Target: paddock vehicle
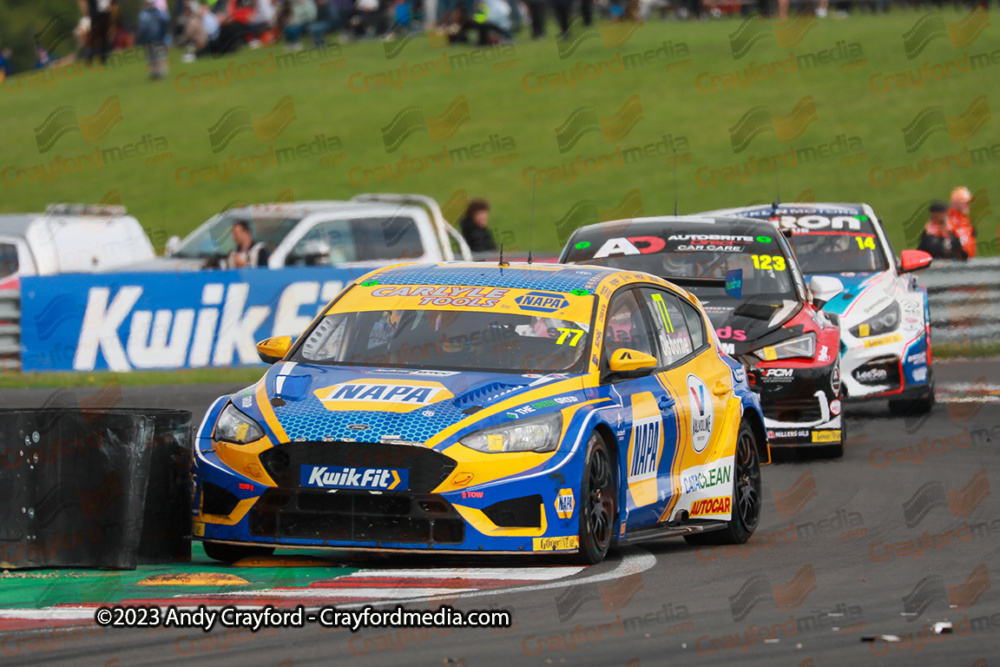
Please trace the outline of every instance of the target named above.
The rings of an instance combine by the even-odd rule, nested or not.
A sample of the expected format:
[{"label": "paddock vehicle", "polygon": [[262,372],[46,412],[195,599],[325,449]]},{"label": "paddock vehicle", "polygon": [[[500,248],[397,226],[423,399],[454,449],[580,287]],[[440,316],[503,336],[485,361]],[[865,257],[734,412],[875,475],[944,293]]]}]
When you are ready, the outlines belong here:
[{"label": "paddock vehicle", "polygon": [[351,548],[367,550],[566,555],[587,564],[601,561],[611,546],[677,535],[696,543],[742,543],[756,530],[761,510],[760,464],[771,461],[759,402],[739,364],[718,352],[707,316],[687,291],[648,274],[603,268],[554,265],[449,263],[393,266],[374,271],[342,291],[295,342],[288,336],[260,342],[260,357],[274,365],[257,384],[215,401],[197,433],[193,533],[212,558],[229,561],[282,548]]},{"label": "paddock vehicle", "polygon": [[259,204],[229,209],[212,217],[183,239],[173,237],[167,241],[167,257],[156,258],[127,267],[128,271],[194,271],[206,268],[226,268],[226,257],[233,248],[232,227],[236,221],[247,221],[255,241],[263,242],[269,250],[268,268],[275,269],[287,266],[347,266],[361,264],[385,265],[403,260],[434,262],[471,258],[471,252],[461,235],[444,218],[437,203],[431,198],[419,195],[357,195],[349,201],[311,201]]}]

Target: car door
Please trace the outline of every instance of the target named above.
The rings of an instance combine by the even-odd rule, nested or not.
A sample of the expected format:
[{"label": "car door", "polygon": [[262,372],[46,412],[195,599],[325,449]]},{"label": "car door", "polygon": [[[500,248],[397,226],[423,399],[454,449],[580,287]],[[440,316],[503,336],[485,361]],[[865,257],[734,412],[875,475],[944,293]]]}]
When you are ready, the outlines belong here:
[{"label": "car door", "polygon": [[722,491],[714,488],[717,484],[701,485],[701,479],[723,479],[725,475],[718,463],[719,447],[728,437],[725,416],[732,390],[731,371],[712,347],[707,324],[700,312],[685,299],[664,288],[642,288],[641,295],[652,316],[658,344],[663,351],[663,368],[655,376],[675,400],[674,409],[678,423],[678,435],[673,459],[668,466],[663,466],[663,487],[670,489],[670,496],[663,505],[659,521],[672,520],[674,508],[686,508],[690,502],[680,503],[683,494],[694,494],[699,497],[713,497],[707,494]]},{"label": "car door", "polygon": [[639,289],[625,288],[611,298],[603,332],[602,357],[602,377],[609,378],[602,390],[621,406],[620,413],[624,428],[620,438],[619,457],[623,494],[621,505],[622,529],[632,530],[655,524],[671,494],[669,486],[669,472],[677,436],[677,420],[673,408],[678,399],[671,395],[655,373],[638,378],[622,379],[608,376],[608,365],[611,354],[617,349],[627,348],[648,354],[660,360],[662,355],[652,327],[653,320],[643,303]]}]

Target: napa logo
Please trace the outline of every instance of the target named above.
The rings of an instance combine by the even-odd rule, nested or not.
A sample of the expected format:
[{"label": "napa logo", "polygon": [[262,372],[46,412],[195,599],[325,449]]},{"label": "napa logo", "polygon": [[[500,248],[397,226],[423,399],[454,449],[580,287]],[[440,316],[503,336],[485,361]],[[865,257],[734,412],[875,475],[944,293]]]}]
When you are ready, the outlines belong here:
[{"label": "napa logo", "polygon": [[658,500],[658,470],[663,451],[664,440],[662,414],[651,392],[644,392],[632,396],[632,416],[633,426],[628,451],[628,488],[637,507],[649,505]]},{"label": "napa logo", "polygon": [[714,410],[710,393],[702,380],[696,376],[689,374],[687,378],[688,397],[690,409],[692,445],[696,453],[704,451],[711,438],[713,425]]},{"label": "napa logo", "polygon": [[453,394],[438,382],[428,381],[381,379],[370,379],[366,378],[337,384],[316,390],[314,394],[329,411],[371,411],[410,412],[426,405],[453,398]]},{"label": "napa logo", "polygon": [[316,488],[359,489],[389,491],[402,491],[408,489],[408,470],[402,469],[362,468],[352,467],[301,465],[300,470],[300,482],[302,486]]},{"label": "napa logo", "polygon": [[562,309],[568,305],[568,300],[560,294],[532,291],[518,297],[514,300],[522,310],[550,313]]}]

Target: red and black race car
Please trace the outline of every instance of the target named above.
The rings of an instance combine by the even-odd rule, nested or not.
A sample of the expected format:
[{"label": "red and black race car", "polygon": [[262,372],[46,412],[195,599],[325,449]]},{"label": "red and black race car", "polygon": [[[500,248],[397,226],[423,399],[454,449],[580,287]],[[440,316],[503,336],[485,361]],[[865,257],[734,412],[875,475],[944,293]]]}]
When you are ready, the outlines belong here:
[{"label": "red and black race car", "polygon": [[742,218],[711,216],[672,216],[614,221],[582,227],[571,236],[559,259],[560,263],[595,264],[653,273],[686,288],[701,301],[715,328],[719,349],[741,361],[748,373],[748,383],[760,394],[770,443],[778,447],[823,446],[836,455],[841,454],[846,433],[843,425],[838,322],[824,314],[821,305],[843,290],[836,278],[817,277],[807,286],[787,241],[772,222]]}]

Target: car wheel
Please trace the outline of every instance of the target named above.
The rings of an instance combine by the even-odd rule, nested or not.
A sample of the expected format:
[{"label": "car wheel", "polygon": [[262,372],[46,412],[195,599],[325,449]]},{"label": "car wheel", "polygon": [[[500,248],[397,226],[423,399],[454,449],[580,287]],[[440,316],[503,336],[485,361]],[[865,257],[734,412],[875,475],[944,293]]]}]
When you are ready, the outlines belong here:
[{"label": "car wheel", "polygon": [[612,538],[617,512],[617,485],[615,469],[603,438],[599,433],[593,432],[589,439],[581,486],[581,499],[579,515],[579,551],[574,559],[580,563],[589,565],[599,563],[607,554]]},{"label": "car wheel", "polygon": [[734,467],[734,482],[732,508],[732,517],[726,524],[724,529],[686,535],[685,540],[691,544],[702,545],[743,544],[751,537],[759,522],[762,502],[760,465],[755,435],[749,424],[743,422],[738,433]]},{"label": "car wheel", "polygon": [[913,399],[898,399],[889,401],[889,408],[890,414],[897,416],[907,416],[927,414],[931,411],[935,403],[935,396],[933,371],[928,369],[928,380],[926,392],[917,398]]},{"label": "car wheel", "polygon": [[258,557],[269,556],[274,553],[275,548],[267,547],[261,547],[227,544],[211,542],[203,542],[202,544],[207,555],[214,560],[229,563],[233,563],[248,557]]}]

